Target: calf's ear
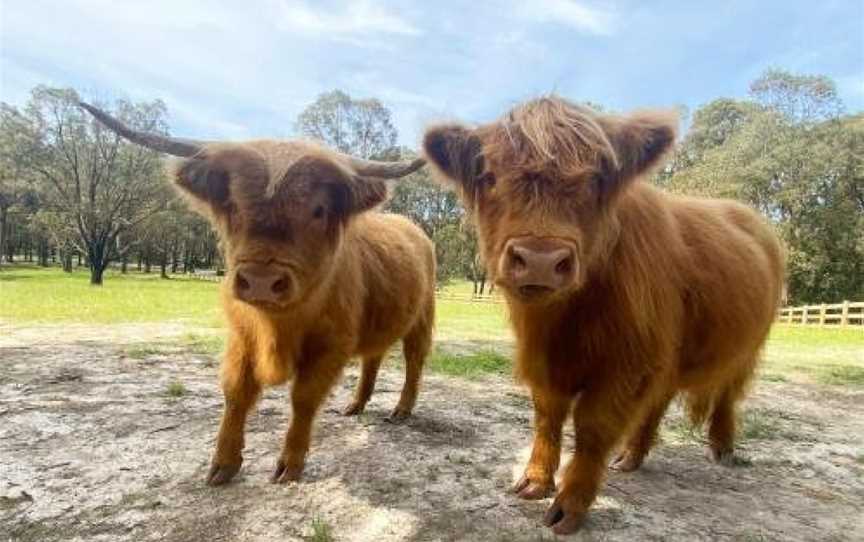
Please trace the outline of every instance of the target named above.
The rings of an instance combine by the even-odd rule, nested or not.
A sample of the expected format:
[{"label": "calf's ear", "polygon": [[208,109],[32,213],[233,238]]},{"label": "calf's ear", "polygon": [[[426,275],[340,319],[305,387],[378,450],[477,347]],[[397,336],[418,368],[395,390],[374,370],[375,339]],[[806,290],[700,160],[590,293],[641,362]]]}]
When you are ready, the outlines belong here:
[{"label": "calf's ear", "polygon": [[352,169],[324,157],[310,155],[302,157],[294,162],[288,170],[285,175],[299,180],[302,179],[317,185],[325,187],[330,193],[336,213],[341,217],[345,217],[368,210],[384,202],[387,198],[388,193],[385,181],[381,178],[359,175]]},{"label": "calf's ear", "polygon": [[175,176],[175,184],[183,191],[199,201],[218,207],[226,205],[229,197],[229,187],[230,173],[223,165],[212,159],[196,157],[184,160],[177,168]]},{"label": "calf's ear", "polygon": [[382,179],[359,176],[354,176],[351,180],[342,184],[341,203],[346,214],[356,214],[373,208],[387,200],[388,192],[386,184]]},{"label": "calf's ear", "polygon": [[452,124],[432,127],[427,130],[424,137],[423,146],[424,153],[430,163],[443,175],[444,179],[464,188],[471,184],[483,171],[484,166],[481,141],[471,130],[461,125]]},{"label": "calf's ear", "polygon": [[265,185],[268,175],[266,162],[263,156],[255,150],[235,144],[212,145],[197,155],[180,162],[175,171],[175,183],[182,191],[201,203],[205,203],[218,210],[228,205],[230,193],[230,182],[232,175],[243,177],[244,181]]},{"label": "calf's ear", "polygon": [[609,123],[606,128],[607,135],[615,151],[616,160],[605,163],[603,178],[601,182],[601,195],[606,199],[610,199],[632,180],[647,173],[659,165],[674,145],[678,123],[677,112],[660,110],[637,112]]}]

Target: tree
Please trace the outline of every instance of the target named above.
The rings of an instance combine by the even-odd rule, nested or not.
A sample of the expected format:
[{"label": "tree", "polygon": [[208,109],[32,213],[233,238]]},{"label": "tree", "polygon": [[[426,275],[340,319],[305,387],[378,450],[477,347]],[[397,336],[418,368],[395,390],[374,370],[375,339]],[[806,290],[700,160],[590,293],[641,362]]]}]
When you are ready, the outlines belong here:
[{"label": "tree", "polygon": [[437,260],[437,278],[440,283],[455,277],[479,278],[479,274],[470,272],[476,255],[476,237],[472,235],[470,226],[465,223],[465,211],[454,193],[433,181],[427,168],[423,168],[403,179],[396,184],[391,197],[384,210],[406,216],[420,226],[435,244]]},{"label": "tree", "polygon": [[694,117],[694,127],[683,141],[675,162],[677,167],[666,183],[669,189],[690,194],[732,198],[745,202],[759,209],[775,226],[787,246],[789,300],[793,303],[823,302],[864,297],[864,243],[860,234],[864,227],[864,125],[862,117],[833,117],[842,107],[832,90],[833,82],[817,76],[802,76],[773,71],[762,76],[751,87],[758,102],[715,101],[699,110]]},{"label": "tree", "polygon": [[[390,111],[376,99],[355,100],[342,91],[336,90],[321,95],[298,116],[296,130],[304,135],[317,139],[341,152],[365,158],[388,159],[403,159],[412,155],[411,150],[396,148],[397,132],[392,123]],[[440,283],[456,276],[465,277],[471,275],[470,266],[474,259],[470,254],[476,254],[476,240],[463,230],[464,210],[455,195],[432,181],[426,169],[421,169],[395,184],[391,197],[383,210],[405,215],[421,226],[435,244],[438,263],[437,279]]]},{"label": "tree", "polygon": [[23,154],[23,150],[26,145],[26,132],[21,130],[22,118],[16,109],[5,104],[0,104],[0,262],[11,253],[7,248],[10,211],[27,200],[32,203],[34,197]]},{"label": "tree", "polygon": [[812,123],[839,118],[844,108],[833,80],[826,76],[795,74],[781,69],[769,69],[750,84],[750,95],[764,107],[778,112],[794,123]]},{"label": "tree", "polygon": [[[157,153],[126,142],[76,107],[77,95],[73,90],[36,87],[17,121],[25,142],[15,156],[39,179],[44,209],[51,214],[53,222],[71,234],[70,238],[75,247],[87,256],[91,272],[91,284],[102,285],[104,271],[111,261],[130,249],[130,245],[118,247],[118,238],[129,232],[157,210],[158,195],[164,176],[162,162]],[[165,132],[165,108],[162,102],[144,103],[136,105],[118,100],[115,114],[131,127],[156,132]]]},{"label": "tree", "polygon": [[378,99],[353,99],[347,94],[338,89],[319,95],[315,102],[304,109],[298,117],[295,128],[300,134],[316,139],[341,152],[363,158],[398,159],[398,155],[388,156],[394,149],[397,138],[397,131],[392,122],[390,112]]}]

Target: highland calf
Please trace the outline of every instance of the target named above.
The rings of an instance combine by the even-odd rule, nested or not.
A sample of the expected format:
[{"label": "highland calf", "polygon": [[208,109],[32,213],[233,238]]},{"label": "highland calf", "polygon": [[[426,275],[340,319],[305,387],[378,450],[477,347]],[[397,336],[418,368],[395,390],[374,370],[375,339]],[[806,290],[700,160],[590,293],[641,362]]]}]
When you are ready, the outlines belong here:
[{"label": "highland calf", "polygon": [[299,479],[304,468],[314,416],[351,356],[362,356],[362,372],[354,400],[345,411],[346,415],[361,413],[372,392],[382,357],[391,345],[402,338],[406,363],[406,380],[392,419],[406,418],[414,407],[424,361],[430,347],[434,313],[435,258],[432,243],[418,227],[402,217],[368,211],[386,199],[385,179],[404,176],[423,166],[422,158],[409,163],[374,162],[348,157],[304,141],[256,141],[239,144],[207,144],[132,131],[115,119],[88,104],[81,104],[104,124],[130,140],[156,150],[185,158],[176,169],[176,185],[187,195],[195,208],[209,218],[220,236],[228,273],[222,287],[222,301],[230,329],[221,371],[225,408],[207,483],[218,486],[229,481],[241,467],[245,420],[263,387],[294,381],[291,392],[292,418],[272,480],[279,483]]},{"label": "highland calf", "polygon": [[614,465],[625,472],[639,467],[655,440],[658,425],[672,397],[682,391],[694,422],[706,421],[713,460],[726,464],[733,459],[736,403],[742,398],[775,315],[782,289],[784,265],[779,241],[757,213],[735,202],[672,196],[654,187],[644,179],[674,144],[677,121],[673,114],[645,112],[622,116],[601,114],[553,96],[522,104],[497,122],[475,128],[449,124],[428,130],[423,149],[439,175],[456,187],[477,225],[484,262],[507,299],[517,340],[516,375],[531,388],[535,409],[534,449],[524,474],[513,489],[521,498],[540,499],[555,490],[554,476],[559,464],[563,421],[572,413],[576,437],[575,450],[544,522],[559,534],[576,530],[596,496],[613,449],[623,440],[623,450]]}]

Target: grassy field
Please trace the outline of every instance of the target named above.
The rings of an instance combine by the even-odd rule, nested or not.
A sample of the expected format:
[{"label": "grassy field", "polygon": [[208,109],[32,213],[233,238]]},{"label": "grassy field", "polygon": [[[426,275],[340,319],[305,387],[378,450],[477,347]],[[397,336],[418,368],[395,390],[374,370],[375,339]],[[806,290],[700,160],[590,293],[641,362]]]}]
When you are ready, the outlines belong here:
[{"label": "grassy field", "polygon": [[150,274],[136,273],[123,274],[113,270],[106,271],[102,288],[89,285],[89,273],[83,270],[67,274],[58,269],[16,265],[0,267],[0,321],[51,323],[71,322],[97,324],[101,323],[179,321],[201,326],[220,326],[222,322],[216,284],[204,281],[160,279],[158,271]]},{"label": "grassy field", "polygon": [[[100,324],[107,323],[181,321],[191,326],[217,328],[222,325],[216,283],[182,279],[162,280],[157,273],[149,275],[134,273],[123,275],[115,271],[107,273],[104,287],[90,287],[87,272],[79,271],[69,275],[59,270],[16,265],[0,268],[0,322],[13,324],[70,322]],[[864,387],[864,329],[820,329],[777,325],[767,344],[761,378],[773,381],[799,381]],[[437,307],[437,340],[448,342],[469,342],[475,347],[467,352],[437,351],[430,362],[430,368],[444,373],[470,377],[486,373],[508,373],[509,357],[498,348],[511,339],[504,304],[484,304],[441,299]],[[220,348],[222,339],[198,333],[183,338],[184,346],[198,351],[211,352]],[[448,292],[470,293],[470,283],[456,283],[445,288]],[[141,349],[160,349],[168,346],[152,345]]]}]

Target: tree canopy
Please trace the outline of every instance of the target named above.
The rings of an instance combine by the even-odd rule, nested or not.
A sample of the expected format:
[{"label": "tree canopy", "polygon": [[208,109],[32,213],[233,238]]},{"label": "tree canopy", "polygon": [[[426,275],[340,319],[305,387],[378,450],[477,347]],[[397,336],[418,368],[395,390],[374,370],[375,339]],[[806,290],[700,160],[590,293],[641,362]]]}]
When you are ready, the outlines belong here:
[{"label": "tree canopy", "polygon": [[788,263],[788,292],[790,303],[830,302],[864,297],[864,161],[864,119],[863,115],[842,116],[843,107],[833,82],[823,77],[797,75],[770,69],[751,84],[751,100],[716,99],[695,112],[692,125],[674,157],[672,170],[662,173],[657,180],[669,189],[680,193],[737,199],[758,208],[775,226],[786,244]]}]

